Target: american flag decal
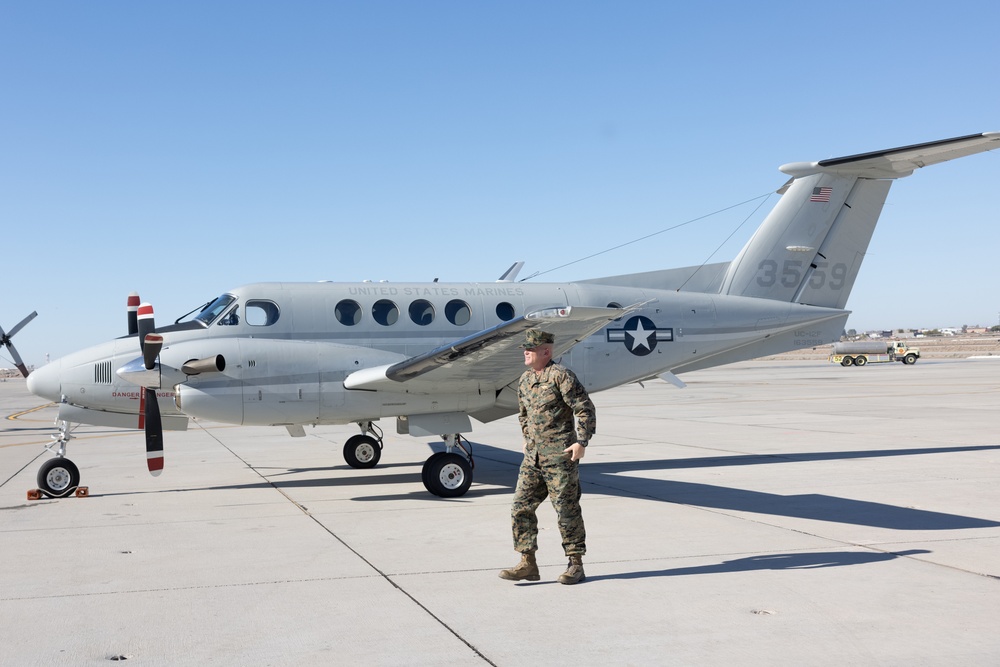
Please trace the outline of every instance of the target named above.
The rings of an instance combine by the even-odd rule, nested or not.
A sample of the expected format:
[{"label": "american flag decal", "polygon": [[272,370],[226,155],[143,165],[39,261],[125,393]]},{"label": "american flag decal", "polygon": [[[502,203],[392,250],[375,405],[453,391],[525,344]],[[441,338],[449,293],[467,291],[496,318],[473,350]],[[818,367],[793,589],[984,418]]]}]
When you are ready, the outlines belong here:
[{"label": "american flag decal", "polygon": [[829,202],[832,192],[832,188],[828,187],[815,187],[810,198],[810,202]]}]

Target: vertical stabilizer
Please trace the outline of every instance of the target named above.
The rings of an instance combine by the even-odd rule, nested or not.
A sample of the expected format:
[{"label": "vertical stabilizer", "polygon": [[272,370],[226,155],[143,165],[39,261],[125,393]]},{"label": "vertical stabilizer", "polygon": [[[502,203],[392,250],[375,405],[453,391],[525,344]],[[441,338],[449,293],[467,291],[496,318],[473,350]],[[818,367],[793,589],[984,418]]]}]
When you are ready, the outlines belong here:
[{"label": "vertical stabilizer", "polygon": [[722,284],[721,293],[844,309],[893,180],[910,174],[918,168],[1000,147],[1000,133],[985,133],[810,163],[791,163],[780,168],[793,178],[783,190],[782,199],[729,267]]},{"label": "vertical stabilizer", "polygon": [[826,307],[843,308],[853,285],[892,181],[820,173],[793,180],[781,200],[731,265],[721,291],[728,294],[802,303]]}]

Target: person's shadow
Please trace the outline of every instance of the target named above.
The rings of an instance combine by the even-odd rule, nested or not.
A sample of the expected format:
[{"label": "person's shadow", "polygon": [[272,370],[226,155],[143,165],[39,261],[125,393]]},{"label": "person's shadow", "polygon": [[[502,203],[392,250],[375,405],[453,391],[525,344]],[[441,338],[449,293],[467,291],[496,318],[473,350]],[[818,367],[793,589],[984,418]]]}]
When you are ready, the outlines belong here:
[{"label": "person's shadow", "polygon": [[929,550],[914,549],[900,552],[864,552],[846,551],[824,552],[808,552],[762,555],[736,559],[708,565],[591,576],[587,576],[585,581],[617,580],[741,572],[757,570],[775,570],[808,569],[860,565],[886,561],[902,557],[931,553]]}]

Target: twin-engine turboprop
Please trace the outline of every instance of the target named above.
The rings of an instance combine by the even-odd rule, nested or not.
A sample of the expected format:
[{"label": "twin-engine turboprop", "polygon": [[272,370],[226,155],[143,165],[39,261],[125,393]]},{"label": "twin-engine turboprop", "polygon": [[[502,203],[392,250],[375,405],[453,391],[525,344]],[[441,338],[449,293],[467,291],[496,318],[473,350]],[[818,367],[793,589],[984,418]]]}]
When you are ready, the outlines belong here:
[{"label": "twin-engine turboprop", "polygon": [[590,393],[658,376],[681,384],[675,374],[836,341],[850,313],[844,309],[892,181],[930,164],[1000,148],[1000,133],[985,133],[817,162],[786,164],[780,169],[792,177],[781,189],[782,198],[733,262],[561,283],[512,282],[518,264],[496,283],[261,283],[236,288],[204,306],[192,320],[156,329],[150,306],[129,295],[129,335],[59,359],[29,375],[30,391],[59,403],[60,436],[58,453],[38,472],[39,487],[51,495],[65,495],[79,484],[79,471],[64,455],[72,423],[145,429],[150,472],[163,468],[163,430],[186,429],[189,416],[233,424],[284,425],[292,436],[304,436],[304,425],[356,423],[361,432],[346,441],[343,456],[352,467],[373,468],[381,456],[382,432],[375,422],[395,417],[397,432],[420,437],[442,437],[446,448],[425,461],[422,480],[430,492],[447,498],[464,494],[472,482],[473,452],[460,435],[472,431],[471,419],[487,422],[517,413],[516,382],[524,368],[519,346],[527,328],[538,327],[556,334],[555,356],[575,371]]}]

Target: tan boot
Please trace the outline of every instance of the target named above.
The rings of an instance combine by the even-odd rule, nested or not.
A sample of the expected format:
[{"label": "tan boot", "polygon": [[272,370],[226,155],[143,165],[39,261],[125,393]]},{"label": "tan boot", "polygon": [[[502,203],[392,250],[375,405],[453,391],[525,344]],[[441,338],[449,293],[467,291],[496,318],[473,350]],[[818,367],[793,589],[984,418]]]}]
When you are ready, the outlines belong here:
[{"label": "tan boot", "polygon": [[534,552],[521,554],[521,561],[513,568],[501,570],[499,574],[500,578],[508,580],[521,581],[538,581],[540,576]]},{"label": "tan boot", "polygon": [[569,556],[568,570],[558,577],[559,583],[569,585],[578,583],[584,579],[585,575],[581,556]]}]

